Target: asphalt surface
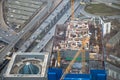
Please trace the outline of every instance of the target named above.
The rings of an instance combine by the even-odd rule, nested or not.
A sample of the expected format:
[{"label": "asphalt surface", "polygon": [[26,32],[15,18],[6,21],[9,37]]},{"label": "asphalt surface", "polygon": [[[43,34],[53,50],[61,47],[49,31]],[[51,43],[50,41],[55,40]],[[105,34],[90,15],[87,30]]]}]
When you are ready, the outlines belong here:
[{"label": "asphalt surface", "polygon": [[3,13],[3,0],[1,0],[0,3],[0,38],[1,36],[0,40],[4,41],[8,43],[10,43],[13,39],[13,38],[16,33],[14,30],[13,30],[5,23]]},{"label": "asphalt surface", "polygon": [[[68,0],[63,0],[61,4],[53,11],[49,17],[47,17],[47,18],[39,27],[32,35],[22,46],[22,47],[18,50],[23,52],[26,51],[29,46],[31,46],[31,45],[34,41],[34,39],[35,41],[37,37],[42,34],[43,31],[45,31],[46,27],[50,26],[49,25],[53,26],[52,23],[54,24],[55,22],[56,20],[57,22],[57,18],[55,21],[55,19],[59,13],[60,15],[61,13],[61,12],[64,8],[64,6],[70,1]],[[53,20],[54,22],[52,22]],[[45,34],[45,33],[44,32],[44,34]],[[50,36],[51,36],[51,35],[50,34]]]},{"label": "asphalt surface", "polygon": [[[54,26],[48,33],[49,34],[46,34],[44,38],[39,42],[37,46],[35,46],[35,48],[31,51],[36,52],[40,52],[45,46],[49,41],[50,39],[51,41],[51,39],[54,35],[56,25],[59,24],[64,24],[69,18],[71,14],[70,12],[71,10],[70,8],[61,18]],[[75,3],[75,10],[78,8],[79,4],[79,2],[77,0]],[[38,48],[38,46],[39,46],[39,47]]]},{"label": "asphalt surface", "polygon": [[15,35],[15,37],[12,41],[7,47],[7,48],[3,50],[4,51],[0,53],[0,60],[2,60],[5,56],[7,53],[8,52],[10,51],[21,38],[33,27],[34,27],[41,17],[40,14],[41,16],[41,12],[48,6],[46,6],[40,11],[39,11],[37,15],[24,27],[22,31]]}]

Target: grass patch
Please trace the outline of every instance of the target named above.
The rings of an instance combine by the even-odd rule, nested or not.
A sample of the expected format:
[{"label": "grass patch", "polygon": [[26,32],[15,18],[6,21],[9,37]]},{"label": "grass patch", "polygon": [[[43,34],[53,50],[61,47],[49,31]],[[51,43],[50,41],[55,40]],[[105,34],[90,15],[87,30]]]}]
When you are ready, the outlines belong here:
[{"label": "grass patch", "polygon": [[120,7],[120,4],[112,3],[114,5]]},{"label": "grass patch", "polygon": [[113,8],[101,3],[102,4],[90,4],[85,7],[85,11],[89,13],[97,15],[106,16],[116,15],[120,15],[120,10],[118,9]]}]

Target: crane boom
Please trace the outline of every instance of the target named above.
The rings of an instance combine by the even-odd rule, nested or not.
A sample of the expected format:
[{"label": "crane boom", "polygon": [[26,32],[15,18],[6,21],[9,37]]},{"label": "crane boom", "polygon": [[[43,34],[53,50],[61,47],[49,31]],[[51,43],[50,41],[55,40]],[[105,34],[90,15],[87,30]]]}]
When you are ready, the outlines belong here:
[{"label": "crane boom", "polygon": [[74,0],[71,0],[71,20],[74,20]]},{"label": "crane boom", "polygon": [[[69,64],[62,76],[60,80],[62,80],[65,76],[70,70],[72,66],[76,60],[77,58],[80,54],[82,51],[82,72],[85,72],[85,49],[84,49],[86,45],[86,44],[89,39],[88,37],[86,38],[87,37],[83,38],[82,42],[82,46],[80,48],[77,52],[73,59],[72,60]],[[74,20],[74,0],[71,0],[71,20]]]},{"label": "crane boom", "polygon": [[60,67],[61,57],[59,48],[57,54],[57,55],[58,67]]},{"label": "crane boom", "polygon": [[[76,54],[73,59],[68,66],[62,76],[60,80],[62,80],[65,76],[70,70],[72,66],[76,60],[77,58],[80,54],[82,51],[82,72],[85,72],[85,51],[84,46],[85,48],[87,41],[88,43],[89,38],[87,37],[88,38],[83,38],[82,43],[82,45]],[[83,60],[83,58],[84,58],[84,59]]]}]

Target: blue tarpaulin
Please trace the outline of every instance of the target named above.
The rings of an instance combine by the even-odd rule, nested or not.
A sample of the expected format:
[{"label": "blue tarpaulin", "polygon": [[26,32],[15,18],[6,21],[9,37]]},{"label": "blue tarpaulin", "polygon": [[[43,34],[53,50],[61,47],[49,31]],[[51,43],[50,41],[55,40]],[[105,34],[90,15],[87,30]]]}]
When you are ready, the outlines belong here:
[{"label": "blue tarpaulin", "polygon": [[[64,80],[107,80],[106,77],[107,75],[105,70],[90,70],[90,74],[66,74],[64,78]],[[63,73],[62,74],[62,69],[58,68],[49,68],[48,71],[48,80],[60,80],[61,77]]]},{"label": "blue tarpaulin", "polygon": [[106,80],[106,77],[107,75],[105,70],[90,70],[90,72],[92,80]]},{"label": "blue tarpaulin", "polygon": [[90,74],[67,74],[64,79],[65,80],[90,80]]},{"label": "blue tarpaulin", "polygon": [[[59,80],[61,77],[62,76],[62,69],[59,68],[50,68],[48,69],[48,80],[54,80],[55,79],[55,80]],[[53,76],[55,76],[53,77]],[[55,78],[54,78],[55,77]]]}]

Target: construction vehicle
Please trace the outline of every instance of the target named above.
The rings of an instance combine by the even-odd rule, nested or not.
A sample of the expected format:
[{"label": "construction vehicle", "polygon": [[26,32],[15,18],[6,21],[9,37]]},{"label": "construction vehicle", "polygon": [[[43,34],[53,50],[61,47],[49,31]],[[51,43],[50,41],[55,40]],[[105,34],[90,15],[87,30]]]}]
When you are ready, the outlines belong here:
[{"label": "construction vehicle", "polygon": [[[74,20],[74,0],[71,0],[71,20]],[[60,66],[61,58],[59,49],[58,48],[57,55],[57,62],[59,68]]]}]

